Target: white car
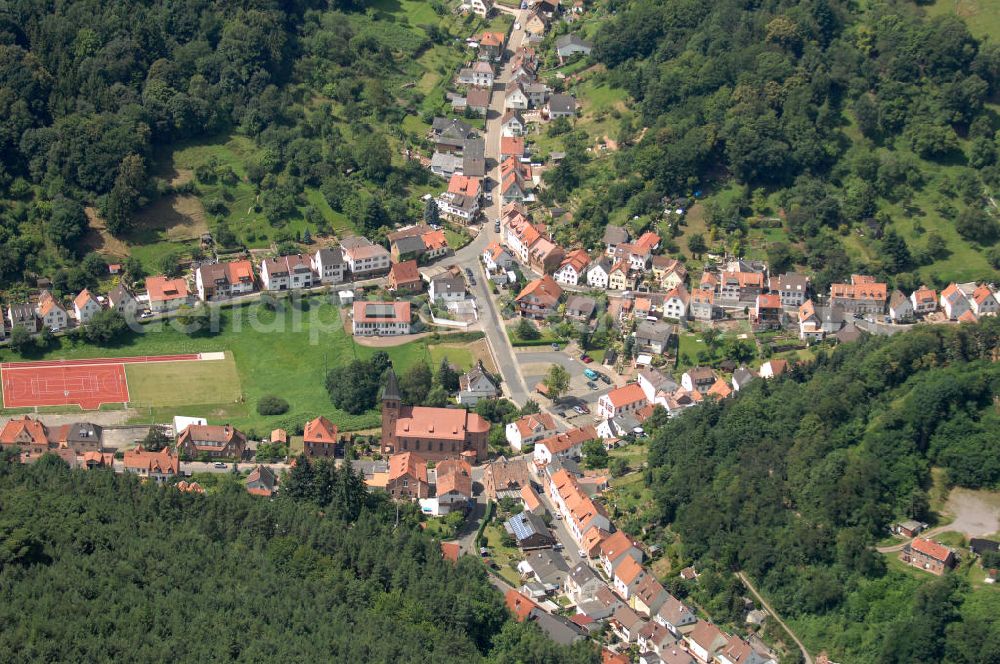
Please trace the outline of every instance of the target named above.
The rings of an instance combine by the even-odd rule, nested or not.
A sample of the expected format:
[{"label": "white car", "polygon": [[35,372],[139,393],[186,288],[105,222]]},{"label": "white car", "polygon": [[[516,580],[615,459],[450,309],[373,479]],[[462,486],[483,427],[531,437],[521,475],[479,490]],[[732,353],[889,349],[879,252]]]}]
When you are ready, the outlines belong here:
[{"label": "white car", "polygon": [[519,22],[515,22],[514,26],[514,30],[519,30],[521,29],[521,25]]}]

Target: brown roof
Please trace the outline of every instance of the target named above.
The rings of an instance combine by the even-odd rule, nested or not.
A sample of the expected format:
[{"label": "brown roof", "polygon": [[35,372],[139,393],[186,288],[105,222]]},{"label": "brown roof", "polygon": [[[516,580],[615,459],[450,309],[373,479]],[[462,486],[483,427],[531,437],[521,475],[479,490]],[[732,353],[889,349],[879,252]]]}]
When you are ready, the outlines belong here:
[{"label": "brown roof", "polygon": [[448,459],[438,463],[436,467],[437,477],[436,494],[440,496],[453,491],[468,497],[472,497],[472,488],[471,467],[468,462],[457,459]]},{"label": "brown roof", "polygon": [[393,264],[390,270],[390,281],[398,285],[403,284],[408,284],[421,281],[416,260],[409,260],[402,262]]},{"label": "brown roof", "polygon": [[457,562],[460,555],[460,542],[441,542],[440,547],[443,558],[451,562]]},{"label": "brown roof", "polygon": [[96,304],[96,301],[93,297],[89,291],[90,290],[86,288],[82,290],[74,300],[74,304],[77,308],[82,309],[86,306],[88,302],[94,301]]},{"label": "brown roof", "polygon": [[531,485],[529,484],[521,487],[520,494],[525,507],[530,511],[534,511],[541,505],[539,497],[537,493]]},{"label": "brown roof", "polygon": [[600,545],[601,555],[611,561],[615,560],[626,551],[632,548],[637,548],[635,542],[623,531],[619,530],[608,537]]},{"label": "brown roof", "polygon": [[229,425],[198,425],[192,424],[185,428],[178,437],[178,447],[190,443],[196,448],[217,449],[215,445],[202,445],[203,442],[209,442],[227,444],[234,440],[246,440],[245,434]]},{"label": "brown roof", "polygon": [[515,426],[522,437],[532,436],[538,430],[545,430],[554,431],[557,427],[552,415],[548,413],[538,413],[523,416],[514,422]]},{"label": "brown roof", "polygon": [[[410,312],[411,304],[405,301],[393,302],[379,302],[355,301],[353,304],[353,321],[361,323],[398,323],[409,322],[411,317]],[[373,315],[382,310],[378,307],[391,307],[393,313],[392,317]]]},{"label": "brown roof", "polygon": [[644,571],[643,567],[631,557],[624,558],[615,571],[615,577],[620,581],[627,586],[637,579]]}]

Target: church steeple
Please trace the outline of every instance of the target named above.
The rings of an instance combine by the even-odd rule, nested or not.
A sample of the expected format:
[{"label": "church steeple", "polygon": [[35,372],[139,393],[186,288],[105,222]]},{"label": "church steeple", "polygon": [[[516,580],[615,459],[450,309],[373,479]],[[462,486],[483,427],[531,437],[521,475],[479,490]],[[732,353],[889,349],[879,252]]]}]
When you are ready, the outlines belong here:
[{"label": "church steeple", "polygon": [[390,401],[401,402],[401,396],[396,375],[391,365],[386,371],[386,382],[382,394],[381,399],[383,402]]},{"label": "church steeple", "polygon": [[381,400],[382,440],[383,450],[392,453],[396,451],[397,444],[396,435],[396,425],[401,405],[401,396],[396,375],[391,365],[387,370],[385,385],[382,391]]}]

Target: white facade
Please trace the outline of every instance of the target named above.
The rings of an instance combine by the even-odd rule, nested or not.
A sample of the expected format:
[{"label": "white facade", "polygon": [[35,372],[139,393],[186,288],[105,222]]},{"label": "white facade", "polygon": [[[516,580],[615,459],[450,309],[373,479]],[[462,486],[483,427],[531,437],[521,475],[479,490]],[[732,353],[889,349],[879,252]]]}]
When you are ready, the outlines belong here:
[{"label": "white facade", "polygon": [[86,299],[85,303],[81,307],[79,303],[74,303],[75,315],[80,324],[85,324],[89,322],[93,316],[101,310],[101,307],[95,299],[91,297]]},{"label": "white facade", "polygon": [[575,267],[571,264],[567,263],[558,269],[553,275],[556,282],[561,284],[575,286],[579,284],[580,277],[584,275],[577,271]]},{"label": "white facade", "polygon": [[344,281],[345,264],[342,253],[339,249],[320,249],[310,259],[312,268],[318,281],[323,284],[338,283]]},{"label": "white facade", "polygon": [[587,272],[587,282],[590,287],[607,289],[609,284],[609,274],[600,263],[594,263]]}]

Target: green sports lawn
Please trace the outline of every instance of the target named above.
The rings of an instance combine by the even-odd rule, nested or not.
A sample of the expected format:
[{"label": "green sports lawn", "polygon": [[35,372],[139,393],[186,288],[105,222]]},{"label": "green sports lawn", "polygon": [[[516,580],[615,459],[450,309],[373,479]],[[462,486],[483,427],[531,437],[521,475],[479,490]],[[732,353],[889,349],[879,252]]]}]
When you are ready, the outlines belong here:
[{"label": "green sports lawn", "polygon": [[130,404],[134,407],[148,406],[169,407],[196,405],[211,403],[237,403],[242,395],[240,379],[232,353],[227,352],[225,360],[212,360],[133,364],[126,364],[125,369],[129,390]]},{"label": "green sports lawn", "polygon": [[[218,309],[219,331],[214,334],[188,335],[169,326],[146,326],[148,331],[114,347],[100,347],[60,337],[58,346],[40,356],[21,357],[8,350],[0,351],[1,361],[146,355],[224,351],[231,360],[178,363],[160,368],[130,368],[127,375],[133,400],[142,406],[137,419],[146,422],[152,417],[161,422],[178,414],[207,418],[212,422],[227,422],[246,430],[264,431],[324,414],[346,431],[377,427],[380,417],[377,409],[355,416],[332,407],[324,386],[325,370],[355,358],[366,359],[379,349],[358,346],[343,328],[337,308],[319,296],[305,299],[297,310],[285,301],[276,313],[257,303],[241,307]],[[399,372],[423,361],[435,367],[443,357],[463,369],[470,367],[474,359],[467,345],[430,344],[424,339],[385,349]],[[259,398],[272,393],[288,401],[291,409],[284,415],[267,417],[256,414],[256,405]]]}]

